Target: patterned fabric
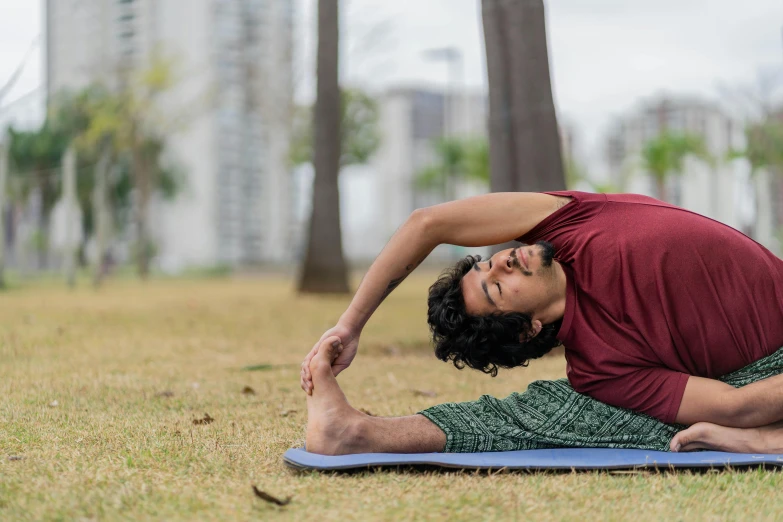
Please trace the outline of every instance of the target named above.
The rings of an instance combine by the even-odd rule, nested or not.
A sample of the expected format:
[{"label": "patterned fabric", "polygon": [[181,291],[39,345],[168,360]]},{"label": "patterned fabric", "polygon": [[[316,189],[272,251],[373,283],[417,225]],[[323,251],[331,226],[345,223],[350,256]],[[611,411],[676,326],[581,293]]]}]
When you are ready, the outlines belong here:
[{"label": "patterned fabric", "polygon": [[[524,393],[513,393],[502,400],[486,395],[473,402],[440,404],[420,412],[443,430],[447,438],[445,453],[505,451],[560,447],[586,447],[631,448],[668,451],[670,441],[684,426],[673,424],[665,424],[652,417],[606,404],[574,391],[565,378],[553,381],[534,381]],[[783,373],[783,347],[773,354],[725,376],[721,380],[735,387],[740,387],[778,374]]]}]

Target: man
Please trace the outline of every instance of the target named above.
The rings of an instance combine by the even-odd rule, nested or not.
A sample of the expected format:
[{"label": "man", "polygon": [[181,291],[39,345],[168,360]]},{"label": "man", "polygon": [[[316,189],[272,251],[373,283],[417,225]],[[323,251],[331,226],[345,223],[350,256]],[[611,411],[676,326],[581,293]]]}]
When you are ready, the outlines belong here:
[{"label": "man", "polygon": [[[493,245],[518,239],[524,246],[499,252],[486,261],[468,256],[431,287],[428,318],[439,358],[496,375],[497,368],[524,365],[562,342],[566,348],[568,380],[575,391],[593,398],[592,408],[627,408],[662,421],[693,426],[670,439],[673,451],[709,447],[739,451],[770,451],[783,445],[783,431],[776,423],[783,421],[783,374],[736,389],[718,378],[774,355],[783,343],[783,261],[736,230],[674,206],[643,196],[560,192],[543,194],[521,193],[491,194],[417,210],[397,232],[367,273],[347,311],[312,350],[302,365],[302,386],[308,393],[308,449],[322,454],[367,451],[441,451],[452,446],[452,438],[466,437],[460,408],[443,405],[414,416],[391,419],[367,418],[350,408],[333,377],[348,366],[355,357],[362,328],[382,300],[439,244],[470,246]],[[530,407],[512,408],[499,404],[481,406],[477,404],[469,415],[478,417],[486,439],[518,430]],[[599,430],[587,420],[580,432]]]}]

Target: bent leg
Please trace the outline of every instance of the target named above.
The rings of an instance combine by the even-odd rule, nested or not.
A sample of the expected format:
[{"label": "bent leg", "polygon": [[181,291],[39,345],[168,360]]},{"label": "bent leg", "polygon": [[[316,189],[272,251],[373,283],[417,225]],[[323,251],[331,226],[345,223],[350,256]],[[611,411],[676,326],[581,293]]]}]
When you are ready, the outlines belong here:
[{"label": "bent leg", "polygon": [[690,451],[701,449],[741,453],[783,453],[783,422],[757,428],[746,429],[726,427],[701,421],[680,432],[671,441],[671,451]]},{"label": "bent leg", "polygon": [[313,382],[313,393],[307,397],[308,420],[306,440],[306,451],[319,454],[336,455],[359,453],[418,453],[443,451],[446,441],[444,432],[424,416],[420,415],[392,418],[373,417],[362,413],[351,407],[332,373],[331,364],[338,354],[339,341],[335,336],[324,341],[310,365]]}]

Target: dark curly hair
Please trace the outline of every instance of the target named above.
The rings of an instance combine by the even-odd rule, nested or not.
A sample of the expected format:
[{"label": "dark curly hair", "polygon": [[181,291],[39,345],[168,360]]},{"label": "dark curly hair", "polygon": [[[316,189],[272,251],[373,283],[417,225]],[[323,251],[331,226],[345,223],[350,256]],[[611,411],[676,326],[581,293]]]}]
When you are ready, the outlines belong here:
[{"label": "dark curly hair", "polygon": [[490,315],[476,316],[467,313],[461,287],[461,279],[482,257],[469,255],[442,273],[429,290],[428,305],[428,321],[432,334],[436,356],[443,361],[451,361],[459,370],[467,366],[496,377],[499,367],[508,368],[527,365],[530,359],[539,358],[561,343],[556,337],[562,323],[562,319],[544,326],[537,336],[520,343],[520,334],[529,331],[532,325],[532,315],[518,312],[495,313]]}]

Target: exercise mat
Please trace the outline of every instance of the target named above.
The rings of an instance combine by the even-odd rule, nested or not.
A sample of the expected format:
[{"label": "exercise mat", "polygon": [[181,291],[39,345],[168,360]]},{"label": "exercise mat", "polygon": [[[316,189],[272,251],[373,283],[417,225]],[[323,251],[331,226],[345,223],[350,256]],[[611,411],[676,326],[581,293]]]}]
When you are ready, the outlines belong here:
[{"label": "exercise mat", "polygon": [[783,455],[773,454],[747,454],[706,451],[676,453],[631,449],[583,448],[564,448],[474,453],[437,453],[403,454],[372,453],[337,456],[327,456],[310,453],[299,447],[287,451],[283,457],[285,464],[301,470],[345,470],[367,468],[426,465],[445,468],[493,470],[505,469],[514,470],[605,470],[695,468],[716,468],[758,466],[768,466],[783,467]]}]

